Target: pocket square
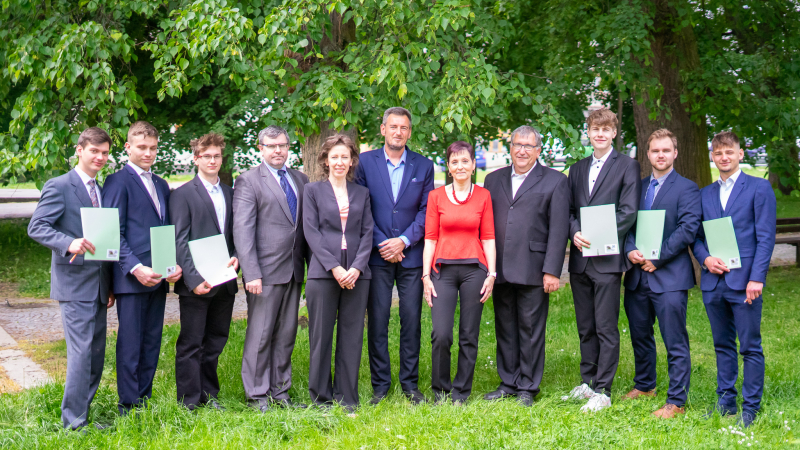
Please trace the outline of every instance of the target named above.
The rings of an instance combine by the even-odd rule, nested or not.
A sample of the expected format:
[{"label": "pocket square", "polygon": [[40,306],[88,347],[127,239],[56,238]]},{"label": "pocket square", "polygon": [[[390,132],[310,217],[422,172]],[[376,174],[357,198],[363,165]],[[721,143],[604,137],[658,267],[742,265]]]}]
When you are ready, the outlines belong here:
[{"label": "pocket square", "polygon": [[416,182],[417,180],[415,176],[414,178],[412,178],[411,182]]}]

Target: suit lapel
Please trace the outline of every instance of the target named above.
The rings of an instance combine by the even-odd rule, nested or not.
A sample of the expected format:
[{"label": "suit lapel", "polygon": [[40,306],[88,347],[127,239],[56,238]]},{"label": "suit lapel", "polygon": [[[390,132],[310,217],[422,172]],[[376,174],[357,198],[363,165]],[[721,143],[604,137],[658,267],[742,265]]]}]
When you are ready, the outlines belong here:
[{"label": "suit lapel", "polygon": [[166,210],[166,202],[162,192],[160,188],[161,183],[155,178],[152,179],[154,187],[160,206],[160,216],[159,218],[163,225],[165,221],[167,211]]},{"label": "suit lapel", "polygon": [[[351,226],[351,220],[353,220],[352,208],[351,206],[355,203],[355,193],[356,189],[354,188],[355,184],[349,181],[346,183],[348,194],[348,203],[350,207],[349,209],[348,216],[346,222],[345,230],[342,230],[343,232]],[[338,201],[337,204],[336,202],[338,212]],[[331,191],[333,191],[332,186],[331,187]]]},{"label": "suit lapel", "polygon": [[[517,199],[521,198],[522,195],[540,181],[543,176],[544,170],[542,166],[537,162],[519,188],[511,203],[513,204]],[[510,174],[508,178],[510,183]]]},{"label": "suit lapel", "polygon": [[716,213],[715,218],[719,218],[722,217],[722,210],[720,196],[720,187],[719,183],[715,181],[712,185],[710,192],[710,194],[712,197],[711,202],[714,206],[715,212]]},{"label": "suit lapel", "polygon": [[579,177],[580,177],[578,181],[582,187],[581,191],[584,197],[584,204],[588,205],[590,201],[589,185],[588,181],[589,173],[591,166],[591,155],[588,157],[583,159],[584,163],[583,166],[578,168],[579,173]]},{"label": "suit lapel", "polygon": [[232,217],[233,213],[232,208],[232,189],[228,188],[223,188],[223,193],[225,200],[225,224],[223,234],[226,234],[232,225]]},{"label": "suit lapel", "polygon": [[[202,200],[206,207],[208,211],[211,215],[216,226],[219,232],[222,233],[223,232],[219,223],[214,205],[209,193],[199,176],[196,176],[192,181],[197,193]],[[229,203],[226,198],[226,208]]]},{"label": "suit lapel", "polygon": [[377,167],[377,171],[382,180],[387,192],[389,199],[394,202],[393,192],[391,186],[391,181],[389,177],[387,165],[385,157],[385,152],[384,147],[379,148],[381,149],[374,151],[376,152],[375,159]]},{"label": "suit lapel", "polygon": [[642,190],[640,197],[639,210],[644,210],[645,206],[646,195],[646,191],[649,186],[649,183],[650,177],[645,177],[641,182],[641,192]]},{"label": "suit lapel", "polygon": [[[612,169],[612,167],[616,161],[618,154],[615,150],[612,149],[606,161],[603,165],[596,181],[593,189],[590,195],[590,202],[593,197],[598,191],[607,175]],[[588,183],[588,176],[587,178],[587,185]],[[591,166],[591,159],[590,164]]]},{"label": "suit lapel", "polygon": [[69,177],[71,184],[73,184],[75,192],[83,207],[93,207],[90,197],[79,175],[73,169],[70,173]]},{"label": "suit lapel", "polygon": [[735,201],[739,194],[743,191],[747,176],[743,171],[739,176],[736,182],[728,199],[724,212],[724,216],[730,216],[730,213],[735,204]]},{"label": "suit lapel", "polygon": [[499,170],[501,172],[500,175],[501,180],[500,183],[507,197],[509,206],[513,203],[513,191],[511,183],[511,174],[513,170],[513,165]]},{"label": "suit lapel", "polygon": [[292,217],[285,194],[278,183],[267,166],[263,163],[259,165],[259,170],[261,177],[267,188],[275,196],[287,218],[291,223],[295,222]]},{"label": "suit lapel", "polygon": [[[158,211],[154,202],[147,188],[144,184],[141,178],[133,167],[126,165],[125,168],[133,179],[134,183],[138,185],[149,201],[155,213],[158,215]],[[158,196],[158,189],[155,190]],[[155,179],[154,184],[155,186]],[[160,202],[160,195],[159,200]],[[158,218],[161,219],[161,217]]]},{"label": "suit lapel", "polygon": [[652,206],[651,209],[655,209],[660,203],[661,199],[665,198],[673,185],[678,175],[674,169],[668,176],[664,183],[659,189],[657,193]]},{"label": "suit lapel", "polygon": [[403,176],[400,188],[398,192],[397,201],[399,201],[410,181],[414,172],[414,170],[416,155],[406,148],[405,150],[406,154],[406,159]]},{"label": "suit lapel", "polygon": [[[295,186],[297,190],[296,194],[297,200],[297,217],[300,217],[301,207],[302,209],[302,203],[304,192],[304,185],[302,184],[300,179],[297,175],[298,172],[293,169],[288,169],[287,167],[289,176],[291,176]],[[298,225],[296,220],[294,224],[296,230]],[[287,202],[287,209],[288,207],[288,200]]]}]

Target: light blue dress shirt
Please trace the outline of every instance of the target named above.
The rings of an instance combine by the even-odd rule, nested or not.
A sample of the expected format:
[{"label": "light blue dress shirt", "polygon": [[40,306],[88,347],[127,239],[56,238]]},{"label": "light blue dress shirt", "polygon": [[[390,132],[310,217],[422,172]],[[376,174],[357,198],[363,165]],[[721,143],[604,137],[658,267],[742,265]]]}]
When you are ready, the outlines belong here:
[{"label": "light blue dress shirt", "polygon": [[[657,179],[655,180],[659,183],[655,186],[654,190],[654,194],[653,196],[654,202],[661,187],[665,181],[667,177],[671,174],[674,169],[673,167],[668,173]],[[651,182],[654,178],[654,175],[651,175]]]},{"label": "light blue dress shirt", "polygon": [[[298,192],[293,180],[293,179],[286,166],[284,165],[282,169],[280,169],[286,171],[286,177],[289,182],[289,184],[294,192],[296,197]],[[280,175],[278,172],[279,169],[274,169],[274,168],[265,162],[263,164],[268,168],[274,177],[280,187]]]},{"label": "light blue dress shirt", "polygon": [[[404,150],[399,163],[395,166],[391,161],[384,148],[384,153],[386,160],[388,173],[390,179],[393,197],[393,198],[396,203],[404,173],[407,154],[407,150]],[[405,236],[402,235],[398,237],[405,243],[406,247],[410,246],[410,240]]]}]

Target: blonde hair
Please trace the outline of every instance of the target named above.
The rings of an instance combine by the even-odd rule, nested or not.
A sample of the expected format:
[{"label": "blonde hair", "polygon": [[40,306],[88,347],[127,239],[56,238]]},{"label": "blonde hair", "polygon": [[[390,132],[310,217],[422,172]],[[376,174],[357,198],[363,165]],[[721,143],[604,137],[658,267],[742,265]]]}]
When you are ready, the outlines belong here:
[{"label": "blonde hair", "polygon": [[152,137],[159,138],[159,134],[157,129],[153,125],[146,121],[135,121],[130,127],[127,134],[127,141],[130,142],[133,137],[137,136]]},{"label": "blonde hair", "polygon": [[656,130],[649,136],[647,143],[648,147],[648,152],[652,141],[657,139],[670,138],[673,144],[673,148],[677,150],[677,141],[676,137],[672,132],[665,128],[660,129]]},{"label": "blonde hair", "polygon": [[588,116],[586,120],[587,125],[591,127],[594,125],[600,126],[607,125],[617,130],[619,124],[618,120],[617,115],[607,108],[602,108],[591,112]]}]

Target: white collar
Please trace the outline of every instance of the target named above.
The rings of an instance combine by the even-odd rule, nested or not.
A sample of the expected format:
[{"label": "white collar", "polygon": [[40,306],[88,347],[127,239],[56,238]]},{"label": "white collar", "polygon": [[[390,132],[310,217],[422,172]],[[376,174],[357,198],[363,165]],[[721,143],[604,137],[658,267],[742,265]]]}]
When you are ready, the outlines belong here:
[{"label": "white collar", "polygon": [[96,182],[96,177],[91,177],[80,169],[77,165],[74,169],[75,171],[81,179],[83,184],[86,185],[91,180],[95,180]]},{"label": "white collar", "polygon": [[288,176],[289,172],[285,164],[284,165],[281,169],[276,169],[271,166],[264,161],[263,163],[275,176],[279,176],[281,175],[277,172],[280,170],[284,170]]},{"label": "white collar", "polygon": [[517,174],[513,164],[512,163],[512,167],[511,174],[512,178],[517,177],[523,178],[523,179],[527,177],[536,166],[538,163],[538,161],[535,161],[534,165],[527,171],[525,173],[521,174]]},{"label": "white collar", "polygon": [[604,156],[598,159],[595,155],[593,150],[592,155],[592,165],[593,165],[599,161],[600,162],[604,164],[613,150],[614,149],[610,149]]},{"label": "white collar", "polygon": [[151,170],[145,170],[130,161],[128,163],[129,167],[130,166],[136,171],[137,175],[141,176],[142,174],[143,173],[148,172],[152,174]]},{"label": "white collar", "polygon": [[721,177],[718,180],[721,186],[725,186],[735,184],[738,178],[741,173],[741,169],[738,169],[735,173],[730,176],[727,180],[723,181]]},{"label": "white collar", "polygon": [[220,181],[219,176],[216,183],[212,184],[207,181],[199,175],[196,177],[198,177],[204,186],[208,191],[210,191],[216,187],[219,187],[220,183]]}]

